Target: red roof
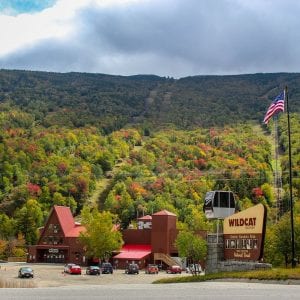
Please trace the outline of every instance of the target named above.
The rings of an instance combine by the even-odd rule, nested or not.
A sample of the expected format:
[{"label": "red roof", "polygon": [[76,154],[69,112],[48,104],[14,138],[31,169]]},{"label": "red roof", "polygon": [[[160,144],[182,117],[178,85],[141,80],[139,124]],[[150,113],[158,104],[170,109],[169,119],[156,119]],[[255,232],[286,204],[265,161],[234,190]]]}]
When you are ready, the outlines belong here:
[{"label": "red roof", "polygon": [[152,220],[152,216],[148,215],[146,215],[137,219],[140,221],[147,221]]},{"label": "red roof", "polygon": [[[57,217],[63,233],[65,237],[79,237],[80,233],[86,231],[86,228],[78,222],[75,222],[74,218],[71,211],[69,207],[63,206],[54,205],[48,217],[47,224],[53,213],[56,213]],[[42,237],[47,226],[40,228],[41,235],[40,238],[39,242],[40,241]],[[114,225],[112,230],[119,230],[119,225],[117,224],[118,225]]]},{"label": "red roof", "polygon": [[86,230],[86,228],[85,227],[81,225],[78,225],[76,226],[67,232],[66,237],[78,237],[80,234],[80,232],[85,232]]},{"label": "red roof", "polygon": [[77,222],[75,223],[72,213],[69,207],[64,206],[60,206],[54,205],[54,210],[56,213],[60,224],[65,237],[78,237],[80,233],[81,232],[86,230],[84,226],[80,225],[81,224]]},{"label": "red roof", "polygon": [[69,231],[75,227],[75,222],[73,216],[69,207],[64,206],[60,206],[54,205],[54,207],[53,208],[56,213],[60,224],[63,232],[66,237],[68,232]]},{"label": "red roof", "polygon": [[136,260],[141,259],[150,254],[151,254],[151,245],[145,244],[128,244],[123,246],[120,253],[113,257],[115,259],[121,259]]},{"label": "red roof", "polygon": [[156,213],[152,214],[155,216],[165,216],[166,215],[171,216],[175,216],[177,215],[173,213],[166,210],[161,210],[163,211],[160,211]]}]

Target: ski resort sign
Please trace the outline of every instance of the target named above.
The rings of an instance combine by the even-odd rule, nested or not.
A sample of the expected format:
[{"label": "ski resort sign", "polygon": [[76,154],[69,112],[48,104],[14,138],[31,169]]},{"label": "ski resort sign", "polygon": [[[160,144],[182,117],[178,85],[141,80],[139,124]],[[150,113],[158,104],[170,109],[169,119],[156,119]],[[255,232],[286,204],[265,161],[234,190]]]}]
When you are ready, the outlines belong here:
[{"label": "ski resort sign", "polygon": [[224,219],[224,256],[225,260],[229,259],[246,261],[259,261],[263,256],[263,249],[265,232],[266,222],[266,208],[262,204],[258,204],[241,212],[232,215]]}]

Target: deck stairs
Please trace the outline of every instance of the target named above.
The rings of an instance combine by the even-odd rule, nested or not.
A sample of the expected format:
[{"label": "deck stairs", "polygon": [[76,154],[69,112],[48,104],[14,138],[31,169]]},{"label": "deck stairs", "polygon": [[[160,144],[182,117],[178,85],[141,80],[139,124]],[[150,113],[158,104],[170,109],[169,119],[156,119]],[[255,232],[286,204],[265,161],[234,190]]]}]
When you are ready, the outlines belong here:
[{"label": "deck stairs", "polygon": [[175,265],[180,265],[182,268],[182,265],[179,259],[176,258],[164,253],[154,253],[154,261],[163,261],[166,265],[170,266]]}]

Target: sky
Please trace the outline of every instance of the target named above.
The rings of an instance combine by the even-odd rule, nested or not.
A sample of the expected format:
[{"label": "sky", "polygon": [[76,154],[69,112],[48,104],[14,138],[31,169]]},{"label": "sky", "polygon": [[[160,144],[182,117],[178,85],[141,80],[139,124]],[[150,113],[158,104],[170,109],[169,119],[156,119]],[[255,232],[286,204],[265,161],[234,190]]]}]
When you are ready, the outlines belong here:
[{"label": "sky", "polygon": [[0,69],[11,69],[34,70],[57,72],[83,72],[122,75],[151,74],[178,78],[197,75],[223,75],[280,72],[300,72],[300,0],[295,0],[0,0]]}]

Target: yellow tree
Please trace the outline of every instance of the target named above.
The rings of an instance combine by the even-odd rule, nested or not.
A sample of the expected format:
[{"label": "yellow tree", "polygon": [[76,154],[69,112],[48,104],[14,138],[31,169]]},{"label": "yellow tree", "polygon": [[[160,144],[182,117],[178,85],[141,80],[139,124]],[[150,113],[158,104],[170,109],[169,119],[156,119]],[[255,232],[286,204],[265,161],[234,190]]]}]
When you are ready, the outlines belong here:
[{"label": "yellow tree", "polygon": [[180,257],[186,257],[192,264],[199,263],[199,261],[204,260],[205,260],[207,253],[207,243],[202,237],[195,235],[195,233],[191,231],[180,231],[176,239],[175,243],[177,247],[179,254]]},{"label": "yellow tree", "polygon": [[101,260],[106,259],[110,256],[113,251],[118,251],[121,247],[123,243],[122,236],[120,232],[116,228],[116,216],[111,213],[106,211],[100,212],[96,209],[91,210],[87,207],[82,208],[81,216],[82,220],[81,222],[85,227],[87,231],[80,233],[80,239],[86,250],[88,256],[101,259]]}]

